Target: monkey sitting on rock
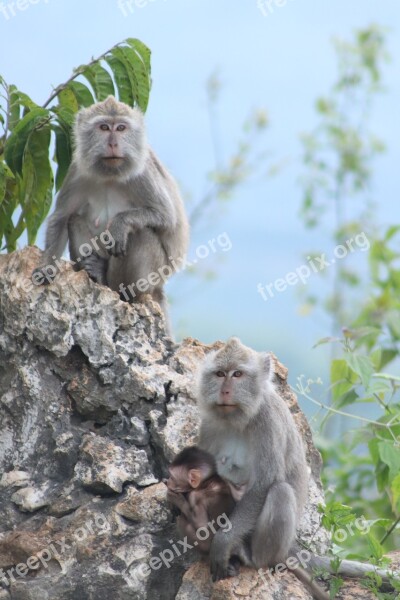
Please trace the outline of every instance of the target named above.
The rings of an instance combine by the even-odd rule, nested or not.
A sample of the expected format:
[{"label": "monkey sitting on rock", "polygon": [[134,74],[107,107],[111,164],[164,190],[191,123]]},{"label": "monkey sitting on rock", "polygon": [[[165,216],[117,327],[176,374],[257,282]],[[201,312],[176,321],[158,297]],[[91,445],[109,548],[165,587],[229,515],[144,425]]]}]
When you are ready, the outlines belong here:
[{"label": "monkey sitting on rock", "polygon": [[210,552],[211,572],[215,580],[226,577],[230,553],[250,536],[251,559],[255,567],[272,566],[286,559],[295,539],[297,526],[307,498],[309,475],[302,440],[288,407],[275,391],[272,381],[273,373],[270,355],[258,353],[246,347],[236,338],[231,338],[222,349],[207,356],[201,371],[199,390],[199,403],[202,414],[199,446],[210,452],[218,462],[221,456],[230,456],[234,447],[242,455],[242,461],[250,466],[252,483],[231,513],[232,529],[225,534],[217,532],[213,540]]},{"label": "monkey sitting on rock", "polygon": [[[199,447],[207,450],[216,460],[218,474],[224,478],[224,466],[230,473],[232,464],[238,464],[247,470],[249,477],[243,493],[236,503],[229,517],[232,525],[228,531],[218,530],[212,539],[210,549],[210,567],[213,581],[233,575],[230,562],[232,555],[239,556],[243,563],[258,569],[275,566],[295,558],[300,548],[295,544],[296,530],[307,499],[309,474],[303,443],[292,416],[284,400],[278,394],[273,383],[274,375],[270,354],[257,352],[245,346],[236,338],[231,338],[220,350],[210,353],[206,358],[200,372],[198,399],[202,414]],[[335,573],[350,577],[360,577],[372,571],[381,576],[385,586],[390,586],[390,573],[375,566],[354,561],[342,560]],[[329,595],[316,583],[305,569],[296,566],[289,568],[317,600],[329,600]],[[317,556],[308,551],[307,570],[318,568],[333,573],[329,558]]]},{"label": "monkey sitting on rock", "polygon": [[33,281],[37,284],[50,283],[57,272],[59,262],[68,240],[70,256],[76,270],[84,269],[94,281],[103,284],[120,293],[121,298],[130,301],[141,301],[143,294],[150,293],[166,313],[163,284],[184,259],[187,249],[189,227],[177,185],[150,147],[146,139],[143,114],[138,108],[134,109],[110,96],[106,100],[80,110],[76,117],[74,129],[75,148],[72,161],[58,196],[55,210],[48,222],[45,250],[40,266],[33,272]]}]

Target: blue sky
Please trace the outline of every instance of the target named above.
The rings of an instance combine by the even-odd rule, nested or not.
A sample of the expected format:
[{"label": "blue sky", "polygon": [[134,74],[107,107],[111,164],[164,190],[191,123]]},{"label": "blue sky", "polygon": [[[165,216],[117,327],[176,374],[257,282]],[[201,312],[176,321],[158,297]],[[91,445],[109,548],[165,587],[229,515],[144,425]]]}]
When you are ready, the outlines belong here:
[{"label": "blue sky", "polygon": [[[304,252],[316,249],[332,253],[328,223],[324,231],[312,232],[303,228],[298,215],[301,201],[299,134],[315,126],[314,99],[328,91],[335,78],[335,57],[331,41],[333,36],[348,38],[353,30],[374,22],[389,28],[388,41],[392,62],[385,67],[386,90],[374,109],[373,130],[387,143],[388,151],[377,161],[373,189],[378,223],[400,223],[398,166],[400,162],[398,109],[400,93],[399,63],[400,55],[399,21],[400,5],[397,0],[324,0],[279,0],[271,13],[264,17],[255,0],[148,0],[122,1],[19,0],[20,4],[3,0],[0,4],[0,74],[42,104],[55,86],[69,78],[73,68],[100,54],[126,37],[138,37],[152,49],[153,88],[146,119],[151,143],[183,187],[196,200],[208,189],[205,174],[215,166],[204,83],[217,68],[223,87],[217,110],[217,130],[222,157],[227,159],[241,135],[242,124],[252,109],[266,108],[271,123],[261,142],[275,160],[285,159],[286,167],[274,178],[259,178],[240,190],[229,203],[193,232],[192,250],[225,231],[232,243],[232,250],[209,255],[201,264],[218,272],[216,281],[191,285],[179,275],[167,286],[172,300],[172,319],[176,332],[209,342],[235,334],[257,349],[272,349],[289,368],[292,383],[301,372],[310,375],[326,374],[328,356],[324,350],[312,350],[313,342],[329,333],[329,319],[320,314],[308,318],[299,316],[298,285],[265,302],[257,292],[257,283],[269,283],[302,265]],[[361,265],[367,256],[360,252],[358,258]],[[327,286],[323,278],[313,285]],[[42,234],[37,243],[44,244]]]}]

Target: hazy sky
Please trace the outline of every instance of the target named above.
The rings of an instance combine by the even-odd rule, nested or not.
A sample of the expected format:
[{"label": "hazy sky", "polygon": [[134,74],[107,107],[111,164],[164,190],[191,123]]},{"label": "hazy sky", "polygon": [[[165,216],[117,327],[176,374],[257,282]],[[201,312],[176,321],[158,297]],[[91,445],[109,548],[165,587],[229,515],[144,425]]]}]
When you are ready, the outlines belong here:
[{"label": "hazy sky", "polygon": [[[378,100],[374,113],[373,129],[386,143],[389,151],[377,161],[374,194],[378,223],[400,222],[399,131],[400,82],[399,77],[400,42],[399,35],[400,3],[396,0],[280,0],[263,4],[265,16],[255,0],[86,0],[3,0],[0,4],[0,74],[42,104],[55,86],[67,79],[75,67],[90,60],[126,37],[138,37],[152,49],[153,86],[147,117],[149,137],[154,148],[179,181],[183,190],[197,200],[208,190],[206,174],[215,164],[205,91],[206,78],[217,69],[223,86],[216,114],[216,130],[222,159],[227,159],[240,138],[242,125],[252,108],[265,107],[271,123],[260,144],[271,156],[265,159],[265,173],[273,160],[285,162],[286,167],[273,179],[259,176],[193,232],[192,251],[225,232],[233,247],[228,251],[219,250],[200,262],[204,268],[217,270],[218,278],[212,282],[190,282],[178,275],[167,287],[173,301],[172,316],[176,332],[209,341],[235,334],[258,349],[273,349],[290,368],[292,382],[302,372],[315,375],[327,368],[325,351],[311,349],[314,342],[329,333],[329,320],[322,315],[306,318],[298,315],[300,285],[293,286],[265,302],[257,291],[257,283],[267,284],[295,269],[304,262],[303,254],[310,250],[333,251],[328,225],[324,231],[312,232],[303,228],[298,215],[302,194],[298,179],[301,172],[299,134],[315,126],[314,99],[328,91],[335,78],[335,57],[331,42],[332,36],[349,37],[353,30],[374,23],[389,27],[388,43],[392,61],[385,69],[386,93]],[[365,262],[366,256],[360,249],[358,259]]]}]

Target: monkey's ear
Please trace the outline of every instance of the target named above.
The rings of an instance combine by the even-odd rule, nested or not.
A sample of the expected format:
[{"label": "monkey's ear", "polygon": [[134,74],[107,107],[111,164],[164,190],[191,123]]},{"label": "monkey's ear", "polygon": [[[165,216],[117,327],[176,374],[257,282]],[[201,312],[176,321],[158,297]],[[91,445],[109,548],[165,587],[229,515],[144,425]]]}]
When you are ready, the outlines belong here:
[{"label": "monkey's ear", "polygon": [[261,357],[261,362],[263,370],[266,376],[267,380],[272,380],[274,374],[272,358],[270,353],[262,353],[260,359]]},{"label": "monkey's ear", "polygon": [[188,474],[188,480],[191,487],[195,489],[199,487],[201,483],[204,478],[202,473],[200,469],[189,469]]}]

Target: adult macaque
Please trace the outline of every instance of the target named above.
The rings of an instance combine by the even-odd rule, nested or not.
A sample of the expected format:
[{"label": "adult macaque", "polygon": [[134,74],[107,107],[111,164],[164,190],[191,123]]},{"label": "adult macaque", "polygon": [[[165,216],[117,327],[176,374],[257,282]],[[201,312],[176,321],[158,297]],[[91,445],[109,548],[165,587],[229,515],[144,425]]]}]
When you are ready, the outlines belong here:
[{"label": "adult macaque", "polygon": [[106,100],[80,110],[76,118],[74,131],[75,147],[72,162],[58,196],[55,210],[48,223],[45,250],[39,269],[32,275],[35,283],[50,283],[57,272],[57,265],[68,240],[70,256],[76,270],[85,269],[92,279],[120,293],[122,299],[139,302],[144,293],[150,293],[166,310],[163,288],[166,279],[178,268],[186,253],[188,241],[188,225],[179,191],[174,180],[158,159],[147,142],[143,115],[137,107],[133,109],[109,96]]},{"label": "adult macaque", "polygon": [[[215,458],[219,475],[223,477],[232,469],[230,465],[238,464],[242,471],[249,474],[245,492],[238,501],[230,515],[231,528],[228,532],[218,531],[214,536],[210,550],[210,564],[213,580],[221,579],[230,575],[229,561],[232,554],[239,556],[243,563],[256,568],[273,567],[280,563],[284,563],[289,556],[295,557],[301,550],[295,543],[296,529],[306,501],[309,475],[302,441],[289,409],[274,388],[270,355],[256,352],[246,347],[236,338],[231,338],[222,349],[207,355],[201,373],[199,387],[199,401],[202,414],[199,446],[208,450]],[[368,564],[343,560],[336,572],[349,577],[361,577],[368,571],[375,571],[388,585],[390,573]],[[303,582],[317,600],[329,599],[329,595],[313,581],[309,573],[300,567],[295,567],[290,570]],[[307,569],[322,568],[333,573],[329,558],[308,553]]]},{"label": "adult macaque", "polygon": [[[177,519],[177,525],[182,535],[186,535],[191,543],[197,546],[200,551],[205,552],[209,551],[212,539],[215,532],[215,525],[219,526],[220,517],[226,517],[231,513],[235,503],[229,485],[217,475],[214,458],[207,452],[196,447],[196,446],[186,448],[179,453],[169,467],[169,477],[166,483],[168,490],[167,497],[170,502],[179,509],[181,513]],[[206,528],[210,534],[206,540],[200,540],[196,535],[196,531],[201,528]]]},{"label": "adult macaque", "polygon": [[221,459],[231,456],[232,448],[238,448],[243,462],[249,464],[250,484],[231,514],[232,529],[225,533],[218,531],[214,537],[210,551],[211,571],[214,581],[228,576],[229,556],[249,538],[252,564],[257,567],[273,566],[287,558],[295,538],[297,525],[307,497],[308,483],[308,471],[302,441],[290,412],[284,401],[277,394],[272,383],[271,357],[267,354],[260,354],[242,345],[238,339],[232,337],[222,349],[209,355],[206,359],[201,374],[199,399],[202,416],[199,447],[206,448],[214,456],[218,465]]}]

